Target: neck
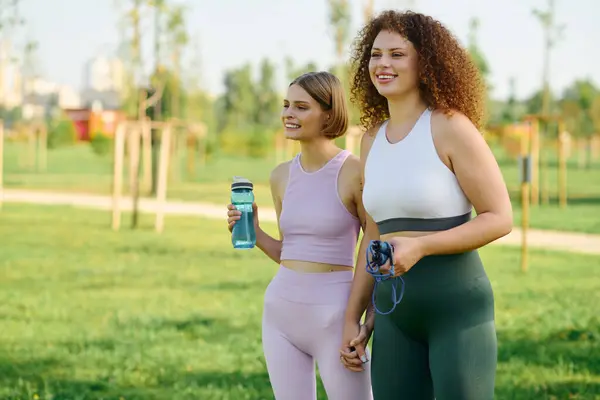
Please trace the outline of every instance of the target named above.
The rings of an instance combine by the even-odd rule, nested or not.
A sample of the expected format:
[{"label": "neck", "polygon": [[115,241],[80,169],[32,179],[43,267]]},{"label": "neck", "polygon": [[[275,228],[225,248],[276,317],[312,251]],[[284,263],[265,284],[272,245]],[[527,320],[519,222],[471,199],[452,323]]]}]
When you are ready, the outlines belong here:
[{"label": "neck", "polygon": [[323,138],[321,139],[317,139],[305,142],[306,141],[301,141],[301,161],[303,168],[307,171],[312,171],[317,170],[324,166],[329,160],[339,153],[340,149],[334,143],[334,142],[328,139]]},{"label": "neck", "polygon": [[390,116],[390,120],[394,123],[400,124],[407,121],[413,121],[416,115],[419,115],[423,113],[427,106],[421,98],[420,94],[417,90],[407,94],[407,95],[390,98],[388,100],[388,107]]}]

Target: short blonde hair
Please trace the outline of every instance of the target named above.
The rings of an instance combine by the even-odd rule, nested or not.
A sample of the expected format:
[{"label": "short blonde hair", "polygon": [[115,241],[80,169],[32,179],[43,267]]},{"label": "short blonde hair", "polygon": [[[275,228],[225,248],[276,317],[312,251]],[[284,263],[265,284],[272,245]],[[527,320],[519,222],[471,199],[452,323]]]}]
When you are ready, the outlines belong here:
[{"label": "short blonde hair", "polygon": [[334,139],[344,135],[348,127],[349,122],[348,109],[344,91],[340,80],[334,75],[325,71],[309,72],[302,75],[293,80],[289,86],[296,84],[304,89],[313,99],[319,103],[323,111],[330,111],[330,117],[322,131],[327,138]]}]

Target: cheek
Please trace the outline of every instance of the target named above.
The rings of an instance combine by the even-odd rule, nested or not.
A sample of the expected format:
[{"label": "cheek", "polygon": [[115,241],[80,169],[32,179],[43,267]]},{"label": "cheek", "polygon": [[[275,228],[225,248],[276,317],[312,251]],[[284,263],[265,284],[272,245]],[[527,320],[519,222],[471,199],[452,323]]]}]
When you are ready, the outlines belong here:
[{"label": "cheek", "polygon": [[371,59],[369,62],[368,67],[369,76],[374,77],[376,69],[377,66],[375,61]]},{"label": "cheek", "polygon": [[403,76],[407,80],[414,81],[418,75],[417,65],[411,61],[407,60],[405,61],[399,61],[394,67],[395,71]]}]

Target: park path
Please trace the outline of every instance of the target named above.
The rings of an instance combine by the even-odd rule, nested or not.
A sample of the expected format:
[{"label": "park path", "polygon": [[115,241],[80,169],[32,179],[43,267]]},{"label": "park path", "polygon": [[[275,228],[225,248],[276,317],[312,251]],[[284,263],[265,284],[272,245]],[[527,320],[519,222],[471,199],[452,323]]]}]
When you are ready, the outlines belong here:
[{"label": "park path", "polygon": [[[4,202],[11,203],[22,203],[56,205],[67,205],[82,208],[112,210],[112,200],[111,196],[61,192],[12,189],[4,189],[2,197]],[[528,233],[528,242],[530,247],[542,248],[600,255],[600,235],[596,235],[571,232],[531,229]],[[188,202],[169,200],[164,206],[164,212],[168,215],[193,215],[213,219],[226,219],[226,210],[225,205],[219,205],[211,203],[195,202]],[[498,244],[513,245],[521,245],[521,228],[515,227],[510,234],[494,242]],[[140,198],[138,211],[145,213],[154,213],[158,204],[154,199],[146,198]],[[275,209],[262,207],[259,212],[260,221],[276,222]],[[132,209],[131,198],[122,196],[121,208],[124,212]]]}]

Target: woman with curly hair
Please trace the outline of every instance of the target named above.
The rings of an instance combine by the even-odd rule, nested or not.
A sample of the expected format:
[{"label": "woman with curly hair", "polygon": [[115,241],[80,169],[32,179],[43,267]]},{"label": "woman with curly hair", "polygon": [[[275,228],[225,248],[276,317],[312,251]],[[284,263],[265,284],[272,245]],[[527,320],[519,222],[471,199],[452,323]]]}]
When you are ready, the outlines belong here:
[{"label": "woman with curly hair", "polygon": [[[363,353],[371,331],[358,323],[374,294],[375,316],[371,371],[374,399],[493,400],[497,355],[497,343],[494,318],[494,294],[477,249],[509,233],[512,228],[512,207],[499,166],[479,131],[483,123],[485,88],[477,69],[467,52],[441,23],[428,16],[412,12],[385,11],[368,23],[359,34],[353,54],[354,74],[351,91],[353,101],[361,108],[361,123],[368,130],[361,140],[361,160],[363,167],[363,200],[367,222],[361,249],[362,264],[357,266],[347,309],[341,360],[351,370],[362,371]],[[365,255],[369,242],[375,238],[389,243],[393,248],[392,265],[386,263],[379,273],[393,272],[393,278],[376,282],[365,268]],[[473,208],[477,215],[471,218]]]}]

